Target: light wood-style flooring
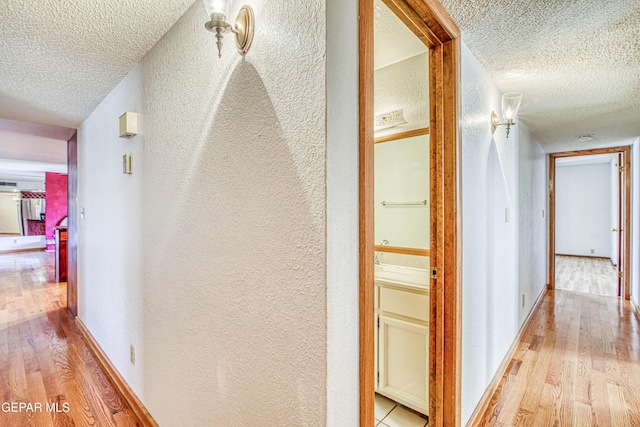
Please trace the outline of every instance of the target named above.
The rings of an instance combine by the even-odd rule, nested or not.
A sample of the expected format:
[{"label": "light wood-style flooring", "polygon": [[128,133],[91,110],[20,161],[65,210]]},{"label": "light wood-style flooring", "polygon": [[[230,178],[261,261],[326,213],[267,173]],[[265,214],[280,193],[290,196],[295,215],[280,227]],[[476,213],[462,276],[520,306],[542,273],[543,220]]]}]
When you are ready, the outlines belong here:
[{"label": "light wood-style flooring", "polygon": [[586,426],[613,427],[640,426],[640,323],[629,303],[615,297],[605,297],[567,291],[548,291],[533,316],[488,408],[479,425],[484,426]]},{"label": "light wood-style flooring", "polygon": [[97,364],[78,329],[66,310],[66,283],[54,283],[53,254],[42,252],[0,254],[0,394],[0,426],[137,426],[130,410],[126,408]]},{"label": "light wood-style flooring", "polygon": [[608,258],[556,255],[556,281],[555,285],[556,289],[567,290],[605,296],[618,296],[617,269]]}]

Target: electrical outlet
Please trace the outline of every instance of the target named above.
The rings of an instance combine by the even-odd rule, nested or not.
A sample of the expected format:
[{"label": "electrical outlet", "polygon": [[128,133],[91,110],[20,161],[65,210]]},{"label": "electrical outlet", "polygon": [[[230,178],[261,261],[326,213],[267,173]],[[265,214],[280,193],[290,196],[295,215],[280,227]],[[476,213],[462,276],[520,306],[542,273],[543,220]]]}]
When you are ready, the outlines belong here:
[{"label": "electrical outlet", "polygon": [[545,210],[542,210],[542,217],[544,220],[545,216]]},{"label": "electrical outlet", "polygon": [[522,294],[521,299],[522,300],[521,302],[523,309],[525,306],[525,294]]},{"label": "electrical outlet", "polygon": [[130,361],[132,365],[135,365],[135,348],[133,344],[130,344]]},{"label": "electrical outlet", "polygon": [[505,223],[508,223],[509,221],[509,208],[505,208]]},{"label": "electrical outlet", "polygon": [[591,249],[590,252],[591,254],[595,254],[595,250],[593,249]]}]

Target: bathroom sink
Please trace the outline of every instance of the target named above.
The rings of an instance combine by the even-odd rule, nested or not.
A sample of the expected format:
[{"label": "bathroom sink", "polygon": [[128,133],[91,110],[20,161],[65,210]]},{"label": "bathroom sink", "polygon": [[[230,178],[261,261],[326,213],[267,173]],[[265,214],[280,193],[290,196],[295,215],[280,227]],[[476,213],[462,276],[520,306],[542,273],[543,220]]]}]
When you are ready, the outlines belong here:
[{"label": "bathroom sink", "polygon": [[413,286],[423,288],[428,288],[429,284],[429,275],[426,269],[385,264],[375,265],[374,275],[375,281],[397,284],[408,286]]}]

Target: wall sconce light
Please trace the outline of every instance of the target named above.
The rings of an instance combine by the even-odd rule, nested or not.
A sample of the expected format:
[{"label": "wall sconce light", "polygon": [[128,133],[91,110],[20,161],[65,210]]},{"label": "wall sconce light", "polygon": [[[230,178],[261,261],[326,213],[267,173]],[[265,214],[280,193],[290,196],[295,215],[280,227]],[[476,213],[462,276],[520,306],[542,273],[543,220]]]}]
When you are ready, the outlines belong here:
[{"label": "wall sconce light", "polygon": [[509,92],[502,95],[501,105],[502,107],[502,115],[505,120],[501,123],[496,113],[492,110],[491,116],[492,134],[494,134],[498,126],[504,125],[507,126],[506,133],[506,137],[509,138],[510,127],[516,123],[514,121],[517,115],[522,99],[522,94],[514,92]]},{"label": "wall sconce light", "polygon": [[247,5],[242,6],[236,18],[234,26],[227,22],[227,15],[232,0],[203,0],[206,11],[211,20],[204,25],[206,29],[215,34],[219,57],[221,57],[222,40],[224,33],[231,32],[235,34],[237,51],[243,56],[248,52],[252,42],[254,33],[254,16],[252,8]]}]

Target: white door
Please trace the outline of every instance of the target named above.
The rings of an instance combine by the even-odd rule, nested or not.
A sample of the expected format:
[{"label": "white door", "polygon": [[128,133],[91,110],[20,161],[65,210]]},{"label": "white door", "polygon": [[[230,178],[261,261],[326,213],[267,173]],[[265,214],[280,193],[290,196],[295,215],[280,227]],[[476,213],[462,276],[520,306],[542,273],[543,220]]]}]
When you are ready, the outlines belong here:
[{"label": "white door", "polygon": [[618,262],[618,236],[620,226],[619,221],[619,214],[618,210],[619,198],[619,169],[618,165],[619,163],[617,155],[611,162],[611,197],[610,201],[611,209],[611,218],[610,225],[611,223],[610,255],[611,263],[617,266]]}]

